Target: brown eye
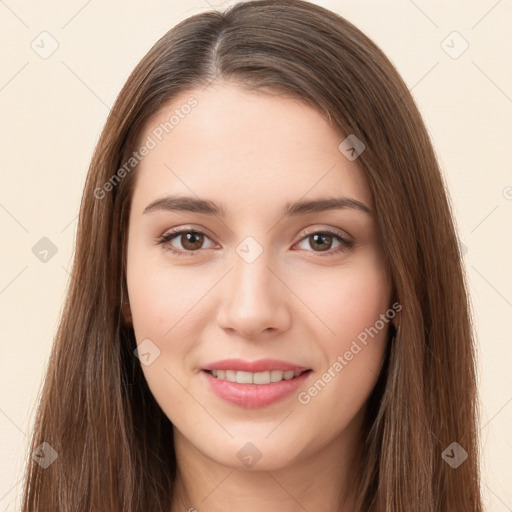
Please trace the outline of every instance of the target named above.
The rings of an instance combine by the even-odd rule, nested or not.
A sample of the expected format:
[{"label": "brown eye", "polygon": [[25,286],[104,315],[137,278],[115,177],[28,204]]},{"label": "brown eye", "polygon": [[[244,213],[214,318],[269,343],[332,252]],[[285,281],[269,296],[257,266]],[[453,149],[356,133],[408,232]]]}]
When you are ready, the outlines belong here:
[{"label": "brown eye", "polygon": [[195,252],[199,253],[206,241],[210,241],[210,247],[216,245],[203,233],[198,231],[187,229],[176,231],[166,234],[159,239],[158,243],[163,245],[167,250],[177,255],[194,255]]},{"label": "brown eye", "polygon": [[310,241],[310,245],[313,249],[317,248],[321,251],[327,250],[331,248],[334,238],[332,235],[320,233],[321,234],[313,234],[308,237]]},{"label": "brown eye", "polygon": [[203,243],[204,239],[204,235],[200,233],[194,232],[185,232],[180,235],[180,240],[182,247],[186,250],[195,250],[200,249]]},{"label": "brown eye", "polygon": [[[322,253],[326,253],[325,256],[335,255],[344,251],[350,250],[354,246],[354,242],[348,240],[339,234],[334,232],[326,231],[316,231],[316,232],[308,234],[300,241],[300,244],[306,244],[313,251],[309,250],[308,252]],[[306,247],[300,247],[303,249]]]}]

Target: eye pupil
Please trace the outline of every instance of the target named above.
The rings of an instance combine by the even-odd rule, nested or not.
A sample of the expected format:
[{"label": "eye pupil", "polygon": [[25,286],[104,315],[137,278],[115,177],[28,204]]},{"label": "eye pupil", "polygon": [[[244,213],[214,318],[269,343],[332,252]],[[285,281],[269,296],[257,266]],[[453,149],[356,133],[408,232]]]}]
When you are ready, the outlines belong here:
[{"label": "eye pupil", "polygon": [[328,243],[326,245],[325,243],[319,246],[320,251],[326,250],[330,249],[329,248],[330,243],[332,243],[332,236],[328,234],[318,234],[318,233],[311,236],[315,242],[310,245],[314,248],[315,245],[317,245],[318,239],[327,239]]},{"label": "eye pupil", "polygon": [[194,250],[199,248],[202,244],[203,239],[203,235],[193,232],[187,232],[182,235],[182,246],[186,249]]}]

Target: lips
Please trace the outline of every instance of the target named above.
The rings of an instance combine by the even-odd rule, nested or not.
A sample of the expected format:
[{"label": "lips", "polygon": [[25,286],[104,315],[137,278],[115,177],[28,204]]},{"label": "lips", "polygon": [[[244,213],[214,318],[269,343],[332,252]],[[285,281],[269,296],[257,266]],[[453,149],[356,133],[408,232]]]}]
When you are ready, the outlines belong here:
[{"label": "lips", "polygon": [[237,359],[227,359],[212,363],[204,367],[200,373],[205,377],[210,389],[219,397],[235,405],[248,408],[264,407],[283,399],[303,384],[311,372],[308,368],[288,362],[271,359],[265,359],[257,361],[245,361]]},{"label": "lips", "polygon": [[288,362],[275,359],[264,359],[253,361],[246,361],[239,359],[225,359],[214,362],[203,367],[203,370],[231,370],[255,373],[275,370],[286,371],[303,372],[309,368]]}]

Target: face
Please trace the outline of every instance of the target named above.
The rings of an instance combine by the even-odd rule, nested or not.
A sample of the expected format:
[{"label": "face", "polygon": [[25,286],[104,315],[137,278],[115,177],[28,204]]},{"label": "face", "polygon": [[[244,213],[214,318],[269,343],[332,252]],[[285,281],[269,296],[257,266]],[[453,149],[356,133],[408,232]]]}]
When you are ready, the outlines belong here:
[{"label": "face", "polygon": [[[391,289],[376,228],[371,192],[357,160],[350,160],[337,148],[344,139],[317,111],[300,102],[286,98],[245,92],[233,84],[222,83],[180,94],[148,122],[139,140],[149,148],[137,169],[130,214],[127,250],[127,283],[132,320],[142,366],[150,390],[175,429],[176,439],[215,463],[238,468],[249,467],[251,456],[260,468],[272,469],[289,465],[338,445],[355,425],[360,426],[365,403],[374,386],[381,367],[391,318]],[[334,209],[315,201],[341,199]]]}]

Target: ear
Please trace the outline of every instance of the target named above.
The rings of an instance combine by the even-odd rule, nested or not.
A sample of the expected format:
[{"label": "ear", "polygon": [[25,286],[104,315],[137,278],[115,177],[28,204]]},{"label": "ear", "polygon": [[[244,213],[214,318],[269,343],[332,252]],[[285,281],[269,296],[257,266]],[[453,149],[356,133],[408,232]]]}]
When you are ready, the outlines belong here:
[{"label": "ear", "polygon": [[130,307],[129,302],[123,302],[121,305],[121,310],[123,322],[124,325],[127,326],[133,327],[133,321]]}]

